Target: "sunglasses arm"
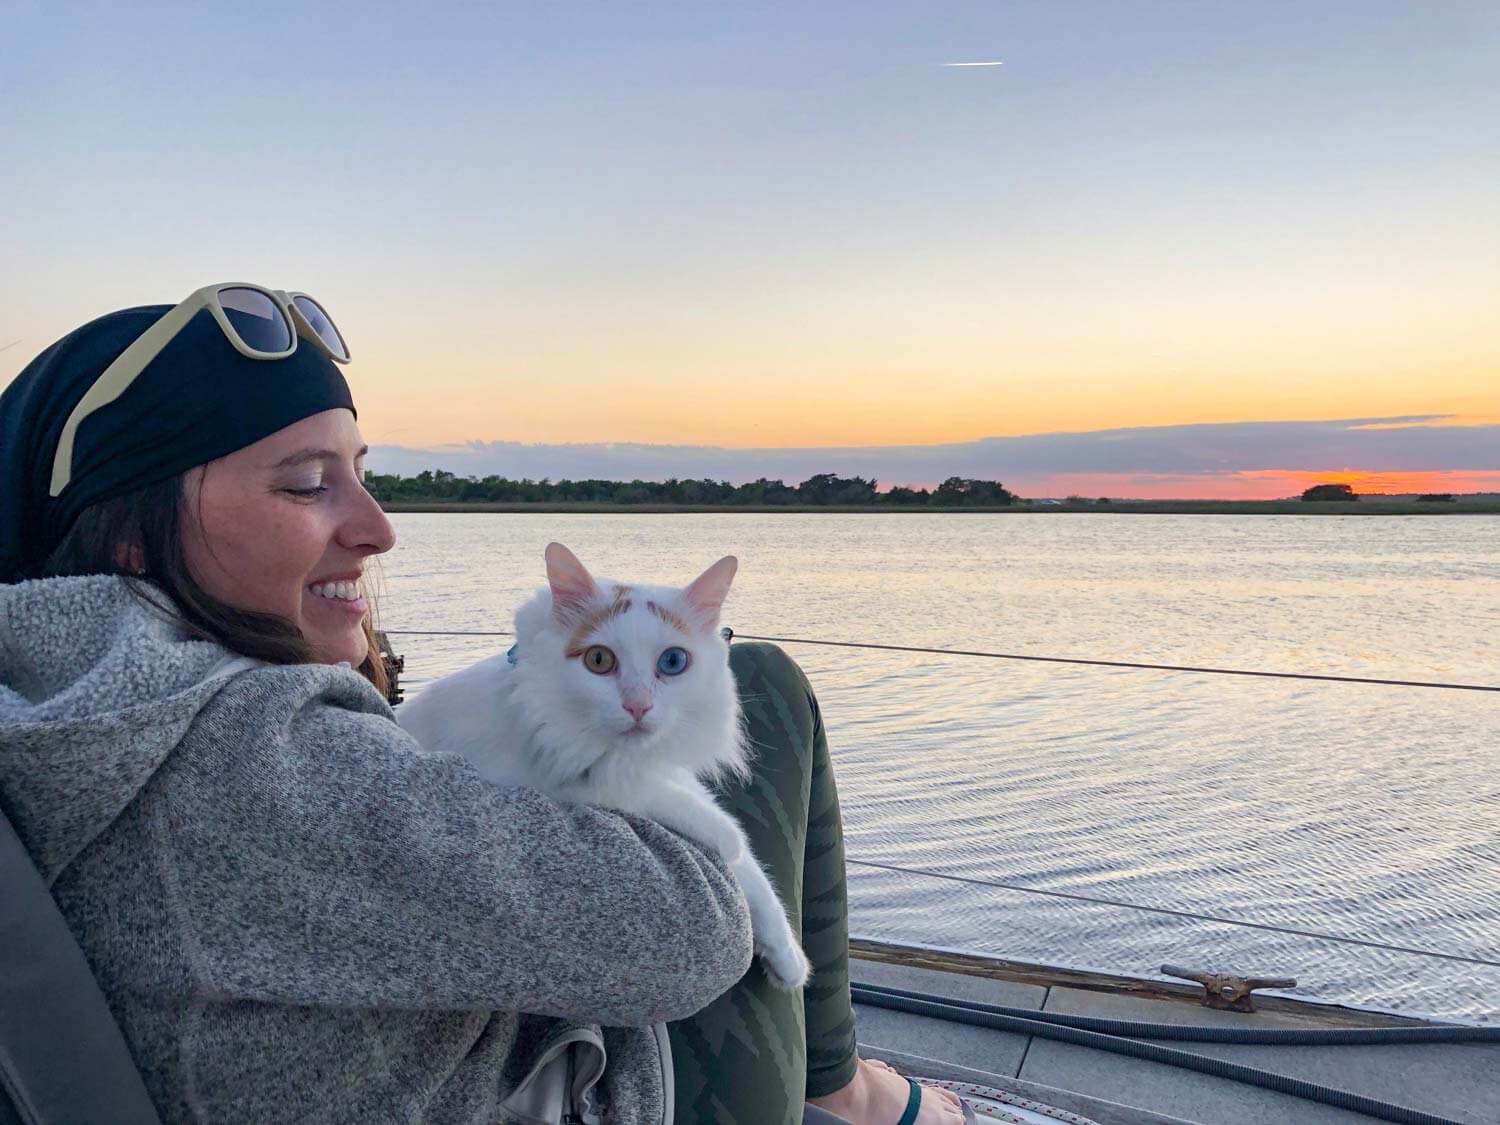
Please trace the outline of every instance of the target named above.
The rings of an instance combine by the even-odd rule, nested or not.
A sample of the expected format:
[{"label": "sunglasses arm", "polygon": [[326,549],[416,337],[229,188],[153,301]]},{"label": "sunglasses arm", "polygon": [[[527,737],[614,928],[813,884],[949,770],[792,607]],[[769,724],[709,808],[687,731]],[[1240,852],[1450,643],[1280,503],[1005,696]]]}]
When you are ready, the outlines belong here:
[{"label": "sunglasses arm", "polygon": [[92,385],[69,414],[60,435],[54,458],[49,494],[57,497],[70,482],[76,434],[81,422],[94,412],[119,398],[129,387],[145,367],[206,303],[206,296],[212,289],[198,291],[166,313],[127,347]]}]

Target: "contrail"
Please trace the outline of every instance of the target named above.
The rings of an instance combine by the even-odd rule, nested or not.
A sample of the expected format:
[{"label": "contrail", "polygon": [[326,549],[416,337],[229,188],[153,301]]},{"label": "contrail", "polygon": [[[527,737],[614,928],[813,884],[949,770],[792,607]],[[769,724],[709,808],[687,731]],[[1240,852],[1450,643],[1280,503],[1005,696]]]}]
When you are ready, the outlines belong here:
[{"label": "contrail", "polygon": [[0,351],[4,351],[23,342],[24,338],[19,338],[7,344],[0,345]]},{"label": "contrail", "polygon": [[996,60],[994,61],[976,61],[954,62],[945,62],[939,65],[945,67],[998,67],[1003,65],[1003,62]]}]

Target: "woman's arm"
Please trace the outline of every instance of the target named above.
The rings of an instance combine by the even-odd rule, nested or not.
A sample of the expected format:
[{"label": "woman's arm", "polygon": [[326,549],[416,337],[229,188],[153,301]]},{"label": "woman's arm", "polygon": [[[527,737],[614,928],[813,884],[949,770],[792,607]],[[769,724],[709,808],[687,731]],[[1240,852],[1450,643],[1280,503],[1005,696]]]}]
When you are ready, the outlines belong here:
[{"label": "woman's arm", "polygon": [[169,836],[185,924],[209,986],[230,995],[295,1004],[525,1011],[629,1026],[681,1017],[704,1006],[743,975],[752,954],[745,900],[724,868],[698,846],[650,821],[588,807],[560,805],[531,790],[491,787],[457,757],[427,755],[391,718],[373,691],[340,669],[264,669],[238,677],[203,712],[157,782],[168,787]]}]

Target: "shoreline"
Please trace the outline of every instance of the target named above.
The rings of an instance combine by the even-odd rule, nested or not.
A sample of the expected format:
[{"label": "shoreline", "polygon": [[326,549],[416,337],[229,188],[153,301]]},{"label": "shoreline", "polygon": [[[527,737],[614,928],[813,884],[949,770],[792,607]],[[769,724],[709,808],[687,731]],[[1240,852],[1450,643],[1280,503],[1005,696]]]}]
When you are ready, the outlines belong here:
[{"label": "shoreline", "polygon": [[489,502],[393,501],[380,503],[385,513],[397,513],[675,514],[750,513],[906,515],[911,514],[963,515],[968,514],[1044,515],[1063,513],[1122,514],[1300,515],[1310,516],[1379,515],[1449,516],[1500,515],[1500,501],[1455,502],[1367,501],[1207,501],[1116,501],[1106,505],[1082,504],[986,506],[802,505],[732,505],[622,504],[598,502]]}]

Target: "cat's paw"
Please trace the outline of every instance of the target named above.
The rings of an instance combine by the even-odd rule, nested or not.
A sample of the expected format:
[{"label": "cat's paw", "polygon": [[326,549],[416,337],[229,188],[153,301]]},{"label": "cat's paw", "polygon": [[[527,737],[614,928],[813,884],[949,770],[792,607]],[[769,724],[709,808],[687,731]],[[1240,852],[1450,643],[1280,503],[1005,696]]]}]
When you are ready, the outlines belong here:
[{"label": "cat's paw", "polygon": [[794,941],[773,949],[763,946],[756,948],[767,975],[773,984],[782,989],[795,990],[805,986],[811,977],[811,965],[800,946]]}]

